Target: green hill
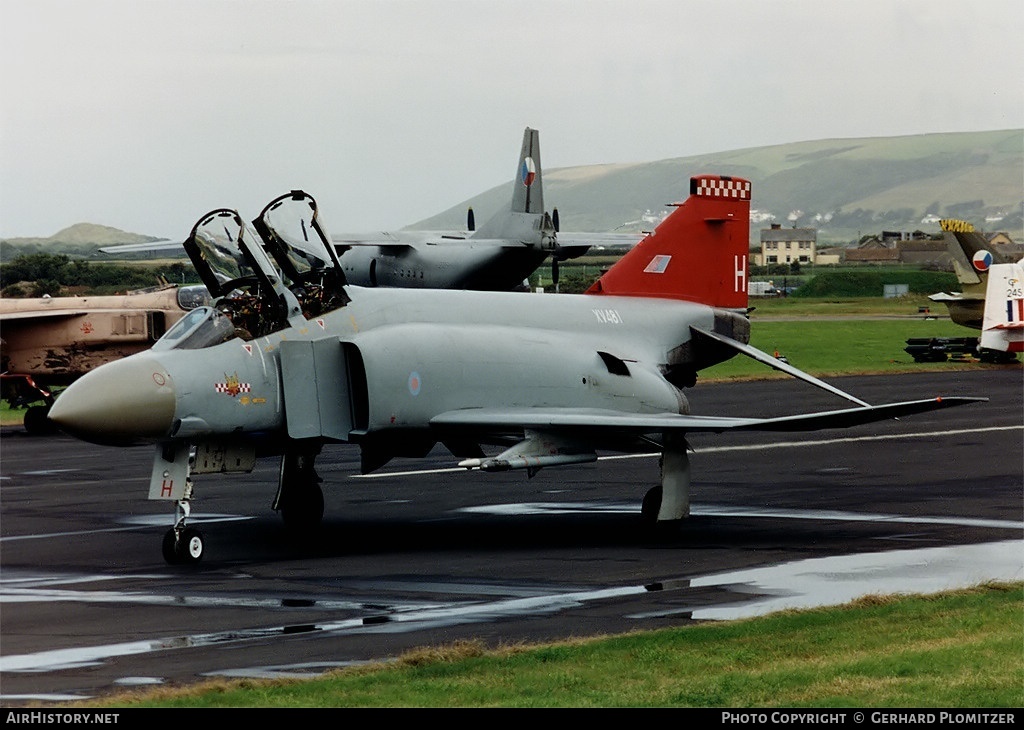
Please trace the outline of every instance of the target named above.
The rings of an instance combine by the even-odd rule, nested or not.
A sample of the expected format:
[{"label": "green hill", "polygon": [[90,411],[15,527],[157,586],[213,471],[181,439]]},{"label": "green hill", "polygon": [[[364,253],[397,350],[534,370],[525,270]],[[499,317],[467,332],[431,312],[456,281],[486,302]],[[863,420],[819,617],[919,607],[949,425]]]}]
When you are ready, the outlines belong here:
[{"label": "green hill", "polygon": [[49,237],[41,238],[18,238],[4,239],[2,243],[21,246],[38,244],[43,245],[63,244],[68,245],[89,245],[104,246],[156,242],[160,238],[127,232],[112,227],[90,223],[77,223],[62,230]]},{"label": "green hill", "polygon": [[49,237],[29,237],[0,239],[0,261],[7,262],[19,256],[38,254],[62,254],[74,257],[89,257],[95,255],[98,248],[105,246],[156,242],[161,238],[126,232],[112,227],[89,223],[78,223],[64,229]]},{"label": "green hill", "polygon": [[[742,176],[753,182],[751,226],[753,240],[758,240],[758,231],[772,223],[817,228],[819,242],[848,244],[862,235],[886,230],[938,232],[938,218],[953,217],[966,219],[981,230],[1004,231],[1018,241],[1024,240],[1024,130],[919,135],[898,137],[824,140],[746,149],[642,163],[612,164],[544,170],[544,196],[548,209],[558,208],[563,231],[649,231],[670,209],[667,204],[685,199],[690,175],[705,172]],[[465,225],[466,208],[472,206],[479,223],[507,202],[510,182],[480,194],[437,215],[409,226],[413,229],[458,229]]]},{"label": "green hill", "polygon": [[[936,134],[878,138],[822,140],[728,151],[648,162],[606,164],[544,170],[544,196],[548,209],[558,208],[563,231],[650,231],[671,209],[668,204],[686,199],[689,176],[700,173],[736,175],[753,181],[751,241],[759,241],[759,230],[772,224],[818,228],[818,244],[844,244],[884,230],[939,232],[938,219],[953,217],[967,220],[983,231],[1005,231],[1017,241],[1024,241],[1024,129]],[[79,223],[46,238],[16,238],[0,241],[0,258],[7,260],[16,254],[45,252],[89,255],[99,246],[151,242],[159,239],[95,224]],[[507,204],[511,180],[406,228],[413,229],[463,229],[468,207],[473,207],[478,224]]]}]

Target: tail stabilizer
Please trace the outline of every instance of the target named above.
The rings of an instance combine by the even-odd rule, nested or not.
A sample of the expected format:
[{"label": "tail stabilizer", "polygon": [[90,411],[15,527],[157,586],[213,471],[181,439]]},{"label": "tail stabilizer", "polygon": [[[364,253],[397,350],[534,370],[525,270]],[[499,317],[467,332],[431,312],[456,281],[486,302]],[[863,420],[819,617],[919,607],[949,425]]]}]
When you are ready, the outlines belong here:
[{"label": "tail stabilizer", "polygon": [[690,195],[651,233],[641,240],[592,285],[586,294],[680,299],[728,309],[746,309],[748,302],[749,217],[751,186],[749,181],[735,177],[712,175],[699,175],[690,178]]},{"label": "tail stabilizer", "polygon": [[513,182],[511,201],[509,207],[498,212],[472,233],[471,238],[488,239],[506,238],[520,240],[527,243],[540,243],[544,216],[543,184],[538,130],[527,127],[524,132],[522,145]]},{"label": "tail stabilizer", "polygon": [[993,264],[989,269],[980,347],[984,349],[1013,353],[1024,352],[1024,266],[1020,263]]},{"label": "tail stabilizer", "polygon": [[985,289],[985,281],[989,268],[995,264],[1012,263],[1013,259],[994,249],[987,239],[968,222],[956,219],[942,219],[940,223],[958,280],[965,292],[971,291],[974,286],[979,293]]},{"label": "tail stabilizer", "polygon": [[748,344],[715,332],[697,327],[691,325],[691,330],[697,337],[710,339],[731,348],[737,352],[779,371],[783,372],[864,407],[869,407],[868,403],[793,366],[778,357],[774,357]]}]

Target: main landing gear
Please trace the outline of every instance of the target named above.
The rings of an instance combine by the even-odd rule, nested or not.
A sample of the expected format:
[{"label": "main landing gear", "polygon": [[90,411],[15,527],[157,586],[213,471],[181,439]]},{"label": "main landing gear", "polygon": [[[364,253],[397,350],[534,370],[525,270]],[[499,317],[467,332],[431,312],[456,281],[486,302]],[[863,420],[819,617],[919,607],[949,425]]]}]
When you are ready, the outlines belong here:
[{"label": "main landing gear", "polygon": [[279,511],[286,528],[295,535],[308,536],[319,528],[324,514],[324,498],[320,484],[322,480],[314,470],[314,462],[319,451],[318,447],[303,450],[286,452],[282,458],[278,492],[272,508]]},{"label": "main landing gear", "polygon": [[196,564],[202,559],[205,545],[202,533],[195,528],[185,526],[186,520],[190,512],[190,500],[192,493],[192,481],[188,478],[184,495],[177,503],[177,518],[174,526],[165,533],[162,544],[163,557],[168,564]]},{"label": "main landing gear", "polygon": [[688,456],[688,445],[682,436],[666,436],[661,458],[661,484],[650,489],[644,497],[641,509],[641,513],[644,520],[658,527],[670,527],[678,525],[681,520],[689,516],[690,510],[690,466]]},{"label": "main landing gear", "polygon": [[[0,384],[2,384],[2,396],[14,408],[28,406],[22,421],[25,431],[32,436],[50,435],[58,432],[56,426],[48,420],[49,411],[55,400],[53,393],[37,384],[29,374],[7,373],[5,360],[4,371],[0,377]],[[28,405],[41,400],[45,405]]]},{"label": "main landing gear", "polygon": [[23,424],[27,433],[32,436],[49,435],[56,433],[57,429],[48,419],[50,405],[42,406],[30,406],[26,411],[23,420]]}]

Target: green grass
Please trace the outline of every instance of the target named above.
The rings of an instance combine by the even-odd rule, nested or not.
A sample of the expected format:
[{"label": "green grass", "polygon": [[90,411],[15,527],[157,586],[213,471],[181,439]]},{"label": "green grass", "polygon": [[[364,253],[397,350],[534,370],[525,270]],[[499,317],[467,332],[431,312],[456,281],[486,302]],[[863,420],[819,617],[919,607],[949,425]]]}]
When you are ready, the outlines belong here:
[{"label": "green grass", "polygon": [[285,681],[216,681],[181,690],[155,689],[76,705],[98,707],[452,707],[818,707],[1011,708],[1024,706],[1024,584],[992,584],[933,596],[867,597],[846,606],[783,612],[754,619],[696,625],[537,646],[518,646],[488,651],[475,642],[409,653],[392,663],[347,669],[313,679]]},{"label": "green grass", "polygon": [[921,307],[929,308],[931,314],[948,320],[948,311],[945,306],[931,301],[924,295],[908,295],[894,298],[874,297],[749,297],[749,306],[753,309],[751,316],[754,322],[767,317],[876,316],[903,317],[917,316]]},{"label": "green grass", "polygon": [[14,409],[10,407],[6,400],[0,402],[0,426],[17,426],[23,424],[25,409]]},{"label": "green grass", "polygon": [[[810,319],[795,321],[758,320],[755,315],[751,327],[751,345],[772,355],[776,350],[793,366],[820,377],[863,374],[987,367],[973,362],[917,363],[904,350],[908,338],[941,337],[976,337],[978,333],[946,320],[905,319]],[[737,356],[725,362],[701,371],[700,380],[736,379],[766,376],[773,371],[749,358]]]},{"label": "green grass", "polygon": [[[7,400],[4,399],[0,401],[0,426],[17,426],[23,424],[26,408],[12,408]],[[45,405],[45,401],[42,398],[29,405]],[[51,391],[56,394],[66,386],[58,386]]]}]

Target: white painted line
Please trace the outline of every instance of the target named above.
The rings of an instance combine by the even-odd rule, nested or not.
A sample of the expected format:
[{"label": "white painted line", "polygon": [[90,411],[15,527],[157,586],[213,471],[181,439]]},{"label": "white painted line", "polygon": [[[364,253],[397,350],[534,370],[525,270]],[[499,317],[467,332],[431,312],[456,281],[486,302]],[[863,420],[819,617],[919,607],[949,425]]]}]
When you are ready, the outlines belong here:
[{"label": "white painted line", "polygon": [[[725,452],[807,447],[847,443],[884,441],[913,438],[929,438],[1017,430],[1024,430],[1024,425],[1013,425],[914,433],[864,436],[781,442],[771,442],[732,446],[704,447],[694,452],[702,454]],[[356,479],[373,479],[460,472],[468,472],[473,470],[458,467],[389,472],[379,472],[371,474],[354,474],[349,477]],[[599,457],[599,461],[660,457],[660,452],[646,452],[638,454],[611,455]]]}]

